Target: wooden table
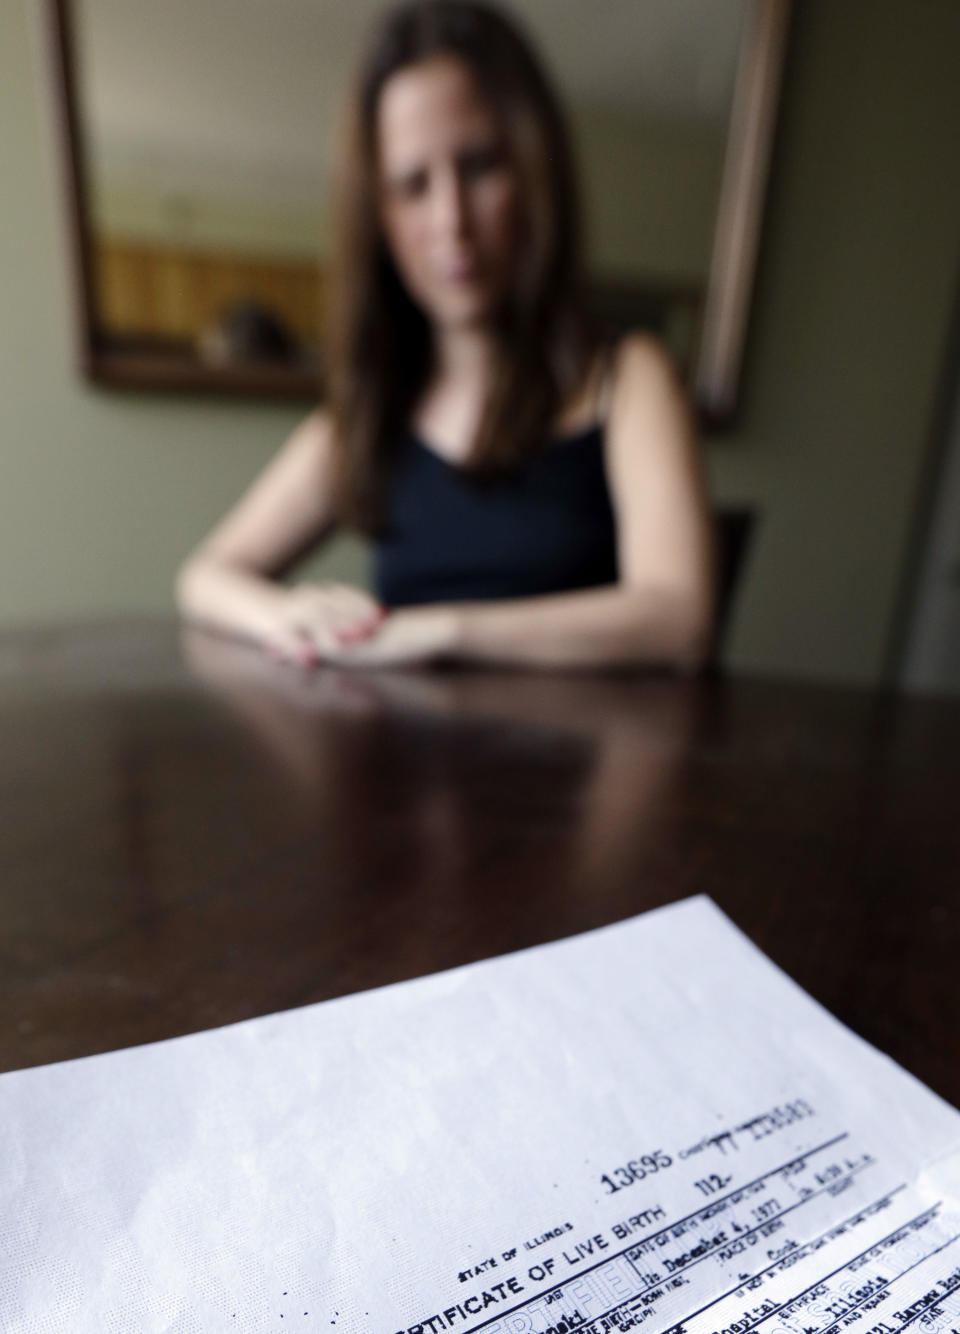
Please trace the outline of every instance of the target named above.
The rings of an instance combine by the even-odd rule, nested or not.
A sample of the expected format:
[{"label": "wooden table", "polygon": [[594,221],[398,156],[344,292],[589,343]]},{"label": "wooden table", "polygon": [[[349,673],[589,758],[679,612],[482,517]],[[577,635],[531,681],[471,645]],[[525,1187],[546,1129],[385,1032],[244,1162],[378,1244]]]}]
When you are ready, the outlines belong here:
[{"label": "wooden table", "polygon": [[589,929],[691,894],[708,894],[768,954],[835,1014],[953,1102],[960,1100],[960,705],[762,680],[679,681],[643,676],[586,677],[463,671],[357,674],[328,670],[305,676],[271,664],[256,651],[160,623],[0,635],[0,1069],[22,1067],[175,1035],[414,976]]}]

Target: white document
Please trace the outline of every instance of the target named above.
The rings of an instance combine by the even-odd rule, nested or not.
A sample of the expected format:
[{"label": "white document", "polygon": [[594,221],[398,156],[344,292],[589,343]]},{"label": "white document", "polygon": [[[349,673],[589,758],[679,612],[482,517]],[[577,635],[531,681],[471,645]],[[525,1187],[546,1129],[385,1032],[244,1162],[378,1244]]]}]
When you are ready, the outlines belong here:
[{"label": "white document", "polygon": [[840,1025],[779,971],[706,899],[695,899],[572,939],[412,982],[167,1042],[0,1077],[0,1327],[5,1334],[142,1334],[294,1331],[345,1334],[602,1334],[641,1328],[683,1334],[921,1334],[960,1329],[960,1114]]}]

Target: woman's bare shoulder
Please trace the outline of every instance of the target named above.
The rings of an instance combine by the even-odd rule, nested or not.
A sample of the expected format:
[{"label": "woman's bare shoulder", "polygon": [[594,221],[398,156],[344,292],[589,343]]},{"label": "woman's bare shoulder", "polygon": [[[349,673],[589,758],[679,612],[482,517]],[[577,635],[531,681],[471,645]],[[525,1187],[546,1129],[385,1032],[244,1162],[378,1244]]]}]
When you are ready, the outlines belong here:
[{"label": "woman's bare shoulder", "polygon": [[617,345],[612,362],[607,416],[608,438],[615,443],[618,436],[633,434],[629,427],[645,423],[662,427],[668,423],[685,434],[694,430],[688,394],[673,355],[659,338],[645,331],[639,330],[624,335]]},{"label": "woman's bare shoulder", "polygon": [[323,404],[315,406],[297,425],[289,438],[298,438],[319,448],[329,448],[333,438],[333,420],[331,411]]},{"label": "woman's bare shoulder", "polygon": [[570,398],[555,421],[557,434],[571,434],[594,425],[608,426],[614,416],[619,417],[629,410],[624,404],[636,404],[638,399],[648,401],[652,398],[665,397],[682,403],[685,394],[673,356],[659,338],[645,330],[637,329],[605,342],[594,351],[575,394]]},{"label": "woman's bare shoulder", "polygon": [[333,418],[325,406],[317,406],[295,426],[266,471],[266,475],[275,474],[289,478],[293,483],[314,487],[327,481],[335,466],[335,448]]},{"label": "woman's bare shoulder", "polygon": [[679,374],[675,359],[661,339],[647,330],[637,329],[624,334],[618,341],[611,353],[611,391],[614,395],[626,388],[661,386],[682,390]]}]

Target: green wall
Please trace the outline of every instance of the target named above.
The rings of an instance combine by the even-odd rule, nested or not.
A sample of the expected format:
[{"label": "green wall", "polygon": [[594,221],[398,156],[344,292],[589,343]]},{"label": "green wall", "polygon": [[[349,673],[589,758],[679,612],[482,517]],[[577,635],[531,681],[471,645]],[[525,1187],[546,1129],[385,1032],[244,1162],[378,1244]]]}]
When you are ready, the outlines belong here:
[{"label": "green wall", "polygon": [[922,468],[927,455],[937,377],[941,372],[957,281],[960,228],[960,78],[960,4],[950,0],[798,0],[754,316],[750,331],[741,424],[710,450],[711,474],[718,497],[756,500],[765,516],[736,620],[729,659],[734,666],[857,680],[876,680],[882,671]]},{"label": "green wall", "polygon": [[589,253],[595,270],[605,274],[697,282],[703,279],[709,268],[712,232],[723,165],[724,133],[707,123],[659,120],[624,113],[608,107],[583,104],[574,108],[570,118],[583,180]]},{"label": "green wall", "polygon": [[[758,503],[765,515],[738,607],[730,653],[732,665],[845,679],[877,679],[896,596],[954,286],[960,201],[955,132],[960,116],[958,13],[953,0],[800,0],[747,363],[742,417],[736,430],[709,446],[710,472],[718,498]],[[102,392],[79,383],[70,361],[67,285],[38,44],[30,40],[35,0],[0,5],[0,160],[5,198],[0,214],[0,570],[0,625],[169,609],[171,575],[180,556],[250,479],[296,420],[296,410]],[[334,549],[332,573],[363,576],[364,552],[349,541]]]}]

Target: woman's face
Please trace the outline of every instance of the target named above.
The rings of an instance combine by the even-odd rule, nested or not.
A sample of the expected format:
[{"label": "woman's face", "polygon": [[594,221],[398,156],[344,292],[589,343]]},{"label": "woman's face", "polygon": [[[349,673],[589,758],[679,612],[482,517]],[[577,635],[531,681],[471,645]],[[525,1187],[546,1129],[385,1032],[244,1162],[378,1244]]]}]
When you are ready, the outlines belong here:
[{"label": "woman's face", "polygon": [[491,321],[513,281],[518,247],[520,185],[500,123],[478,88],[469,68],[454,56],[440,56],[399,71],[386,81],[379,99],[376,128],[382,225],[398,274],[413,299],[436,325],[443,327],[481,327]]}]

